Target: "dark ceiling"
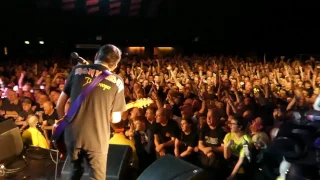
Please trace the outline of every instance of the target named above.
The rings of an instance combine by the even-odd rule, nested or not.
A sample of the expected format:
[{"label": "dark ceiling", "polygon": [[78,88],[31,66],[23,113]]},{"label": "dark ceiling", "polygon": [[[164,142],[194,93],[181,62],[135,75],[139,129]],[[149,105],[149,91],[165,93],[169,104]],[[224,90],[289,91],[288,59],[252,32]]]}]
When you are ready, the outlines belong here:
[{"label": "dark ceiling", "polygon": [[199,44],[211,44],[217,46],[244,46],[244,44],[264,48],[284,48],[284,45],[291,48],[306,47],[311,41],[315,42],[319,40],[319,29],[316,23],[319,17],[318,12],[317,5],[274,3],[267,3],[263,1],[225,1],[201,0],[197,1],[181,0],[143,0],[138,15],[133,17],[129,15],[129,0],[122,0],[123,7],[120,14],[113,16],[108,15],[108,8],[104,9],[102,7],[99,12],[88,15],[81,4],[85,0],[75,0],[79,3],[74,10],[66,11],[61,11],[61,1],[54,1],[47,3],[51,0],[7,0],[0,8],[2,15],[7,18],[4,19],[0,37],[6,41],[29,37],[46,37],[46,39],[52,39],[87,40],[94,39],[96,35],[102,35],[104,40],[118,40],[122,42],[129,41],[136,44],[150,43],[167,44],[184,44],[192,41],[195,37],[199,37]]}]

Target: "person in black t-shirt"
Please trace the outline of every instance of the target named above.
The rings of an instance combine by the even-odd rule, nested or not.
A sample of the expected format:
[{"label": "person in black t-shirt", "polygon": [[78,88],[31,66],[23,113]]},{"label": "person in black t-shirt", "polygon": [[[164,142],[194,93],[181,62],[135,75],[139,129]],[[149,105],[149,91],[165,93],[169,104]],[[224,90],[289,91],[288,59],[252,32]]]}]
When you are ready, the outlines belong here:
[{"label": "person in black t-shirt", "polygon": [[43,106],[45,102],[49,101],[49,98],[47,94],[43,91],[39,91],[37,96],[38,96],[36,105],[35,106],[35,112],[39,112],[40,113],[44,111],[44,110]]},{"label": "person in black t-shirt", "polygon": [[146,124],[147,120],[145,116],[139,116],[134,119],[135,132],[134,130],[134,142],[136,149],[137,154],[139,161],[139,168],[140,172],[143,172],[156,158],[155,154],[154,135],[151,131],[151,130],[146,128]]},{"label": "person in black t-shirt", "polygon": [[155,131],[156,123],[155,117],[156,119],[156,108],[152,107],[147,107],[146,111],[145,116],[147,119],[146,123],[146,127],[148,130],[149,128],[152,133],[156,132]]},{"label": "person in black t-shirt", "polygon": [[181,122],[181,130],[182,130],[180,134],[175,140],[175,146],[174,153],[176,157],[181,158],[189,162],[194,164],[196,161],[196,159],[194,149],[198,144],[198,137],[197,133],[193,132],[191,126],[192,128],[192,121],[190,120],[184,120],[184,118]]},{"label": "person in black t-shirt", "polygon": [[57,112],[53,107],[53,103],[50,101],[46,101],[43,105],[44,113],[37,113],[40,117],[40,122],[42,122],[41,130],[42,129],[44,133],[44,134],[49,146],[50,146],[50,141],[52,133],[53,125],[59,120]]},{"label": "person in black t-shirt", "polygon": [[83,90],[98,76],[104,71],[109,71],[110,74],[97,85],[87,96],[81,105],[77,113],[73,118],[73,119],[67,126],[64,133],[64,138],[67,149],[67,153],[71,160],[70,179],[81,179],[84,169],[82,164],[84,158],[88,161],[89,174],[90,178],[102,180],[106,179],[106,166],[110,135],[110,123],[119,123],[121,120],[121,113],[126,110],[126,105],[124,93],[124,84],[122,79],[118,76],[110,72],[116,69],[121,57],[121,51],[115,45],[104,45],[99,50],[95,58],[94,64],[86,65],[78,65],[73,68],[68,77],[64,89],[59,98],[56,108],[60,119],[65,115],[64,109],[69,96],[71,100],[71,109],[76,99]]},{"label": "person in black t-shirt", "polygon": [[22,131],[28,126],[28,122],[26,121],[29,115],[31,115],[35,113],[32,110],[32,102],[30,98],[25,98],[21,101],[22,105],[22,111],[18,113],[19,115],[15,122],[15,123],[19,128],[20,126],[20,131]]},{"label": "person in black t-shirt", "polygon": [[226,134],[222,127],[220,125],[220,121],[221,115],[220,115],[218,110],[216,109],[209,109],[207,115],[207,125],[206,125],[202,128],[200,133],[198,146],[200,151],[200,157],[201,165],[202,165],[204,169],[210,169],[210,171],[214,168],[218,168],[222,167],[225,161],[223,155],[223,140]]},{"label": "person in black t-shirt", "polygon": [[174,142],[179,132],[179,128],[177,122],[169,119],[167,111],[165,108],[159,108],[156,113],[156,121],[160,123],[156,123],[155,132],[155,136],[154,134],[155,140],[156,152],[157,152],[159,156],[163,156],[168,153],[173,154],[174,154]]},{"label": "person in black t-shirt", "polygon": [[21,112],[22,108],[22,107],[16,92],[13,89],[9,88],[8,88],[6,92],[6,94],[7,98],[1,99],[0,100],[1,101],[0,106],[0,116],[4,117],[4,119],[11,118],[16,118],[18,117],[18,113]]}]

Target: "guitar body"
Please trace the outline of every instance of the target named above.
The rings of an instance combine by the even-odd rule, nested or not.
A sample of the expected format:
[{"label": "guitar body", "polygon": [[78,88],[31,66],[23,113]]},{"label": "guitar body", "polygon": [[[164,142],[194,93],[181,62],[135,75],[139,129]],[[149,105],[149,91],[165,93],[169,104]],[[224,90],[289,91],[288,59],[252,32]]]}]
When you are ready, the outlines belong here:
[{"label": "guitar body", "polygon": [[67,121],[63,119],[55,124],[53,128],[52,141],[52,142],[54,146],[63,156],[66,155],[67,152],[65,143],[64,142],[64,131],[68,123]]}]

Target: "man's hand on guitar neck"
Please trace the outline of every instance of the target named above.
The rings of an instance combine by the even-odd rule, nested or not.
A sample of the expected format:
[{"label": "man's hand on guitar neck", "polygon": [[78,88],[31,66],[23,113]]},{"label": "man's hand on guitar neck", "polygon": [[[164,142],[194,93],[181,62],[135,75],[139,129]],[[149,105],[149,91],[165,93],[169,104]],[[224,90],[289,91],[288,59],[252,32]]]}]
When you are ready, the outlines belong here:
[{"label": "man's hand on guitar neck", "polygon": [[58,120],[55,120],[55,124],[56,124],[65,118],[66,114],[65,116]]}]

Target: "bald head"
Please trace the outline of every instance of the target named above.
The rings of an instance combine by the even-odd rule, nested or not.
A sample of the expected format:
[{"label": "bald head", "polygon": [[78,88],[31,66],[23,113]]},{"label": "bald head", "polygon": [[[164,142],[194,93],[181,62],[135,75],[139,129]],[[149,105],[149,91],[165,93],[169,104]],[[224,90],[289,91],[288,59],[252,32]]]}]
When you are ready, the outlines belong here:
[{"label": "bald head", "polygon": [[54,112],[53,103],[51,101],[47,101],[45,102],[44,102],[43,106],[44,112],[45,114],[50,115]]},{"label": "bald head", "polygon": [[8,88],[6,92],[6,95],[9,101],[13,101],[17,99],[17,95],[15,91],[12,89]]},{"label": "bald head", "polygon": [[156,122],[159,123],[163,123],[167,121],[169,116],[170,116],[170,114],[168,110],[164,108],[159,108],[156,112]]}]

